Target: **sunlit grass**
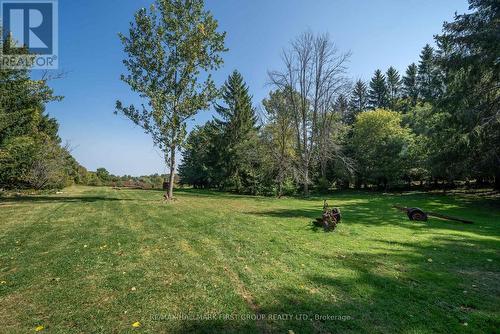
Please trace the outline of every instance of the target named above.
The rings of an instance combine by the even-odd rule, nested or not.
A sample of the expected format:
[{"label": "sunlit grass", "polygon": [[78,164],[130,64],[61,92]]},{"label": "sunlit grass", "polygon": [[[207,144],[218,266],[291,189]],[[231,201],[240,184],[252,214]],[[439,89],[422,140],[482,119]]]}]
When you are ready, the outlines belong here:
[{"label": "sunlit grass", "polygon": [[[342,208],[343,220],[334,234],[312,229],[311,220],[321,214],[323,197],[278,199],[186,190],[177,192],[177,201],[172,204],[163,203],[160,192],[102,188],[72,187],[57,195],[0,199],[0,306],[0,332],[13,333],[33,332],[37,326],[43,326],[43,333],[123,333],[137,331],[148,333],[221,332],[318,332],[493,333],[499,326],[500,285],[499,281],[500,211],[498,200],[459,196],[408,194],[403,196],[351,192],[332,194],[326,197],[330,204]],[[393,204],[412,206],[462,217],[477,222],[471,225],[432,219],[428,222],[411,222],[400,212],[391,208]],[[200,321],[164,318],[181,314],[185,316],[217,315],[216,319]],[[282,314],[291,314],[293,319],[283,320]],[[218,318],[232,315],[232,321]]]}]

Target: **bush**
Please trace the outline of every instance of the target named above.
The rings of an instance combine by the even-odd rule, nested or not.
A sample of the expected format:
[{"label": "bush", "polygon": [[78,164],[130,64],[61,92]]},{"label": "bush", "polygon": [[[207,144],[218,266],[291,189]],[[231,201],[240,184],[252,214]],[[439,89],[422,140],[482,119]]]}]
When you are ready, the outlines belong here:
[{"label": "bush", "polygon": [[0,179],[4,188],[30,188],[35,189],[62,188],[72,182],[69,172],[70,168],[67,158],[69,154],[66,150],[49,138],[42,136],[38,138],[24,136],[22,137],[16,137],[7,142],[0,151]]}]

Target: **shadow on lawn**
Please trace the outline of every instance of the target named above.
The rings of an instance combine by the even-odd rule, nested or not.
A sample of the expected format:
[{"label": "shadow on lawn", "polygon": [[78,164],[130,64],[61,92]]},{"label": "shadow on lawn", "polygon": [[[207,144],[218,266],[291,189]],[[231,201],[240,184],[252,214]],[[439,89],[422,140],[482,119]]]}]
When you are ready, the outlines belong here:
[{"label": "shadow on lawn", "polygon": [[281,218],[308,218],[313,219],[317,217],[321,217],[322,209],[274,209],[276,210],[265,211],[261,211],[247,212],[248,214],[266,217]]},{"label": "shadow on lawn", "polygon": [[[328,200],[331,206],[339,207],[342,213],[342,223],[355,226],[392,226],[410,229],[414,231],[436,229],[444,229],[469,232],[489,236],[498,231],[499,227],[491,223],[500,218],[500,208],[498,200],[480,200],[457,198],[444,195],[418,195],[404,199],[395,195],[383,195],[379,194],[366,201],[359,202],[349,196],[334,198]],[[318,202],[317,208],[294,209],[278,208],[273,210],[248,212],[248,214],[265,217],[287,219],[304,219],[304,224],[311,224],[314,219],[322,215],[322,204]],[[393,208],[392,204],[401,204],[410,207],[420,207],[426,211],[431,211],[467,219],[476,223],[469,225],[460,222],[450,221],[432,217],[426,222],[409,221],[405,213]]]},{"label": "shadow on lawn", "polygon": [[[499,245],[499,241],[485,241],[472,238],[457,239],[442,237],[432,238],[431,244],[395,243],[381,239],[373,240],[374,244],[385,247],[385,254],[377,254],[361,252],[339,258],[334,255],[327,256],[317,253],[336,264],[353,271],[355,275],[345,276],[334,274],[308,274],[305,278],[320,290],[329,289],[335,297],[332,301],[327,294],[318,295],[294,287],[275,292],[280,301],[262,312],[266,313],[293,312],[309,314],[348,316],[353,319],[345,321],[317,321],[310,323],[300,322],[290,323],[289,327],[297,332],[431,332],[440,333],[457,332],[492,333],[500,324],[494,312],[499,301],[500,286],[499,282],[500,274],[495,264],[499,259],[495,252]],[[487,262],[486,258],[491,258],[495,262]]]},{"label": "shadow on lawn", "polygon": [[57,202],[70,203],[74,202],[78,203],[83,202],[83,203],[87,202],[110,201],[136,201],[135,199],[123,198],[116,198],[101,196],[18,196],[16,197],[0,198],[0,206],[5,203],[21,203],[25,202],[48,203]]},{"label": "shadow on lawn", "polygon": [[[331,267],[331,272],[326,268],[317,272],[307,271],[289,272],[306,285],[298,285],[285,281],[277,286],[273,284],[267,289],[259,288],[261,296],[254,296],[260,314],[269,317],[274,315],[291,314],[292,320],[265,320],[265,330],[251,323],[239,321],[185,321],[179,333],[272,333],[276,332],[285,333],[290,330],[296,333],[414,333],[418,332],[441,333],[494,333],[500,325],[496,309],[500,298],[500,273],[496,264],[500,259],[495,251],[499,245],[498,241],[485,241],[473,238],[458,240],[450,238],[434,238],[431,244],[425,246],[409,243],[396,243],[380,239],[372,239],[373,243],[385,250],[385,254],[377,253],[357,252],[344,255],[317,253],[312,255],[323,258],[326,267]],[[337,271],[339,267],[354,274],[346,275],[346,271]],[[485,258],[492,258],[494,262],[488,262]],[[471,248],[470,243],[477,245]]]}]

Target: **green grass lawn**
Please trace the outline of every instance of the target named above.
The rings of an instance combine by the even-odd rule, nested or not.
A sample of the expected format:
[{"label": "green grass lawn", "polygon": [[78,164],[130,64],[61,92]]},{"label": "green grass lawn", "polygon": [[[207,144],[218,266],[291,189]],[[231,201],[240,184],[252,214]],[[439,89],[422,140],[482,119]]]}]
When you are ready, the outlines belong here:
[{"label": "green grass lawn", "polygon": [[[64,194],[0,199],[0,333],[28,333],[43,325],[42,333],[177,333],[194,332],[217,333],[227,332],[296,333],[494,333],[500,327],[500,208],[498,200],[461,195],[455,196],[420,194],[392,195],[352,192],[328,194],[329,204],[340,207],[343,213],[343,220],[334,234],[312,229],[311,220],[321,214],[322,198],[300,199],[276,199],[187,190],[177,192],[177,201],[172,204],[162,203],[162,192],[83,187],[65,189]],[[427,222],[412,222],[390,205],[398,203],[463,217],[475,221],[474,225],[431,219]]]}]

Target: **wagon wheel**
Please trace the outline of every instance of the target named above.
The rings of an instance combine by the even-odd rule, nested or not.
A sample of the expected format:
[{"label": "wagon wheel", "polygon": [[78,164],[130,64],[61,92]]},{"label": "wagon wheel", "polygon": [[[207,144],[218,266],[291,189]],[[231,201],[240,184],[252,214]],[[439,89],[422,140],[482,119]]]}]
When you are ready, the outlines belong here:
[{"label": "wagon wheel", "polygon": [[424,215],[420,214],[422,213],[416,212],[412,214],[411,218],[412,220],[421,221],[425,220],[425,219]]}]

